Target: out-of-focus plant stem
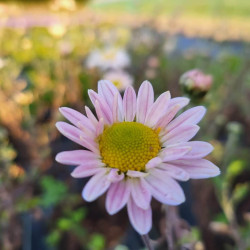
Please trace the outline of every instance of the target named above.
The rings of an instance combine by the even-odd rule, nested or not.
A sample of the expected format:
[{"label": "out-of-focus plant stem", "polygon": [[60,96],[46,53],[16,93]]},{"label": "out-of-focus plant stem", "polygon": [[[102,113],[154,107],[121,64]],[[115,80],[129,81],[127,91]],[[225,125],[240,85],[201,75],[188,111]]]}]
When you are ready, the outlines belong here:
[{"label": "out-of-focus plant stem", "polygon": [[[242,85],[244,82],[244,78],[249,69],[249,65],[246,64],[244,67],[242,67],[238,74],[235,75],[231,80],[226,83],[228,88],[224,89],[225,92],[222,96],[219,90],[215,96],[213,96],[213,100],[217,99],[217,104],[219,108],[216,111],[210,118],[212,122],[207,121],[210,125],[205,128],[206,131],[202,131],[203,133],[208,135],[212,138],[216,138],[221,127],[227,123],[227,118],[225,115],[225,110],[230,104],[235,102],[233,101],[240,98],[235,90],[236,89],[240,89]],[[234,95],[230,94],[234,92]],[[230,98],[227,97],[230,96]],[[234,100],[231,99],[233,98]]]},{"label": "out-of-focus plant stem", "polygon": [[226,172],[227,168],[233,157],[237,148],[238,148],[239,144],[239,139],[242,129],[241,125],[240,124],[235,122],[230,122],[227,127],[228,131],[228,139],[225,147],[225,151],[223,159],[224,159],[221,170],[222,174],[223,181],[221,195],[221,206],[223,211],[229,222],[231,230],[237,246],[237,249],[242,250],[246,249],[245,248],[245,244],[241,238],[240,234],[239,233],[239,226],[236,217],[233,203],[231,198],[230,191],[230,184],[226,179]]},{"label": "out-of-focus plant stem", "polygon": [[154,249],[150,241],[150,239],[148,235],[149,234],[144,234],[146,235],[141,235],[143,241],[148,250],[154,250]]},{"label": "out-of-focus plant stem", "polygon": [[164,208],[165,208],[166,228],[166,238],[169,250],[173,250],[174,248],[173,231],[173,220],[175,216],[174,214],[175,212],[172,207],[165,205]]}]

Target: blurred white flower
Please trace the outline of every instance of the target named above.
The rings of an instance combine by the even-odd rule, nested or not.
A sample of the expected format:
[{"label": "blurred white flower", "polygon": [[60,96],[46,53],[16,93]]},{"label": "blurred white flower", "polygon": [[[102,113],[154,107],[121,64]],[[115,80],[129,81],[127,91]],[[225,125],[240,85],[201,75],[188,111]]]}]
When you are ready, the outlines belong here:
[{"label": "blurred white flower", "polygon": [[100,49],[96,49],[91,52],[88,57],[86,62],[86,66],[89,68],[94,68],[96,67],[102,69],[100,70],[115,69],[120,69],[129,66],[130,62],[130,58],[128,54],[124,49],[120,49],[112,48],[108,48]]},{"label": "blurred white flower", "polygon": [[7,60],[4,59],[0,57],[0,68],[1,70],[4,66],[5,68],[6,63],[7,65]]},{"label": "blurred white flower", "polygon": [[132,77],[127,72],[123,71],[110,71],[105,74],[104,73],[103,79],[111,81],[120,91],[125,90],[128,86],[132,86],[134,81]]},{"label": "blurred white flower", "polygon": [[158,42],[158,38],[155,32],[151,29],[144,27],[139,29],[134,33],[133,38],[133,46],[136,48],[140,47],[145,48],[145,47],[149,49],[150,48],[154,48],[152,47],[157,46]]},{"label": "blurred white flower", "polygon": [[176,37],[174,36],[169,36],[169,38],[168,38],[163,46],[163,50],[164,50],[166,54],[170,54],[175,51],[177,46],[177,42],[178,42]]},{"label": "blurred white flower", "polygon": [[63,10],[74,11],[76,8],[76,4],[74,0],[57,0],[53,1],[50,7],[52,10],[56,11]]},{"label": "blurred white flower", "polygon": [[32,92],[30,91],[25,91],[27,92],[22,92],[16,93],[13,97],[14,101],[19,104],[22,105],[28,105],[32,103],[34,99],[34,96]]},{"label": "blurred white flower", "polygon": [[53,36],[57,38],[59,38],[63,36],[66,32],[67,31],[65,26],[64,25],[59,23],[56,23],[48,27],[48,32]]}]

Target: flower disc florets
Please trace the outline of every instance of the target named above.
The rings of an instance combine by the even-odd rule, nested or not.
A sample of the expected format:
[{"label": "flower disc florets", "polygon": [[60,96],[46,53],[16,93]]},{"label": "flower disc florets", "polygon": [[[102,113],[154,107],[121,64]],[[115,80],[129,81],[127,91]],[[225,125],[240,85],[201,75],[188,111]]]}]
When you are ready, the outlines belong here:
[{"label": "flower disc florets", "polygon": [[156,156],[161,148],[158,135],[158,132],[140,123],[132,122],[123,122],[121,123],[115,123],[110,127],[106,128],[100,138],[99,144],[102,161],[108,166],[112,168],[118,168],[121,172],[126,172],[129,170],[141,171],[145,171],[145,166],[147,162]]}]

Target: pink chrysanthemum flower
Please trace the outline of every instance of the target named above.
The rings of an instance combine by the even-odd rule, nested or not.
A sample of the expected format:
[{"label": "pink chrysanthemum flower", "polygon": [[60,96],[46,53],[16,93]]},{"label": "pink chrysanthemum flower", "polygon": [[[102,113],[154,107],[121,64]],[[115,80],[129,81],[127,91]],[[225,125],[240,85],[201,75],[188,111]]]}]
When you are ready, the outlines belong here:
[{"label": "pink chrysanthemum flower", "polygon": [[200,106],[189,109],[174,119],[179,110],[188,104],[189,100],[181,97],[171,98],[169,92],[162,93],[154,102],[154,92],[151,84],[147,81],[142,83],[137,96],[133,88],[129,86],[125,91],[123,99],[115,86],[110,81],[99,81],[97,93],[89,89],[89,96],[96,110],[97,119],[87,106],[86,108],[86,116],[72,109],[63,107],[60,111],[74,126],[64,122],[58,122],[56,126],[62,134],[87,149],[62,152],[55,157],[58,162],[65,164],[78,166],[72,173],[72,177],[79,178],[92,176],[84,188],[82,194],[83,198],[90,202],[96,199],[107,191],[106,202],[106,208],[109,214],[115,214],[126,205],[130,221],[137,232],[143,235],[148,233],[152,225],[152,213],[150,204],[152,197],[164,204],[178,205],[186,200],[182,189],[176,180],[186,181],[191,178],[198,179],[216,176],[221,172],[212,162],[202,158],[210,153],[213,148],[209,143],[198,141],[188,141],[195,136],[199,129],[197,124],[205,114],[205,108]]}]

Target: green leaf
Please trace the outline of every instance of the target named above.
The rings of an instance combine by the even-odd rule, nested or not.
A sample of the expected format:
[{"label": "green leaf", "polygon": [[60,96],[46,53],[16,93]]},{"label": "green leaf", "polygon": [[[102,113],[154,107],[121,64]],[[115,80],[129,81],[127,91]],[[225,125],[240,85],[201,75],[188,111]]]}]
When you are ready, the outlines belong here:
[{"label": "green leaf", "polygon": [[54,178],[50,176],[44,176],[41,181],[41,185],[42,187],[43,193],[41,197],[41,205],[45,207],[55,205],[64,200],[67,194],[68,190],[67,186],[61,181],[57,180]]},{"label": "green leaf", "polygon": [[61,234],[60,231],[56,230],[52,231],[46,238],[46,242],[48,243],[48,245],[52,246],[56,246],[59,242],[61,238]]},{"label": "green leaf", "polygon": [[249,196],[250,192],[250,184],[248,183],[240,183],[239,185],[238,183],[233,191],[232,199],[234,203],[238,203],[242,201],[244,199]]},{"label": "green leaf", "polygon": [[218,214],[214,217],[213,221],[224,223],[228,224],[228,221],[224,213],[220,213]]},{"label": "green leaf", "polygon": [[66,218],[62,218],[60,219],[59,219],[57,224],[58,224],[59,229],[60,229],[64,231],[70,230],[72,228],[73,224],[73,223],[70,219]]},{"label": "green leaf", "polygon": [[247,166],[246,161],[242,160],[236,160],[231,162],[227,169],[227,178],[230,180],[236,176],[240,174],[245,170]]},{"label": "green leaf", "polygon": [[78,222],[82,221],[84,219],[86,215],[86,209],[84,208],[80,208],[72,212],[71,217],[72,220],[77,223]]},{"label": "green leaf", "polygon": [[104,237],[100,234],[93,234],[90,239],[89,243],[88,244],[88,249],[91,250],[101,250],[105,249],[105,241]]}]

